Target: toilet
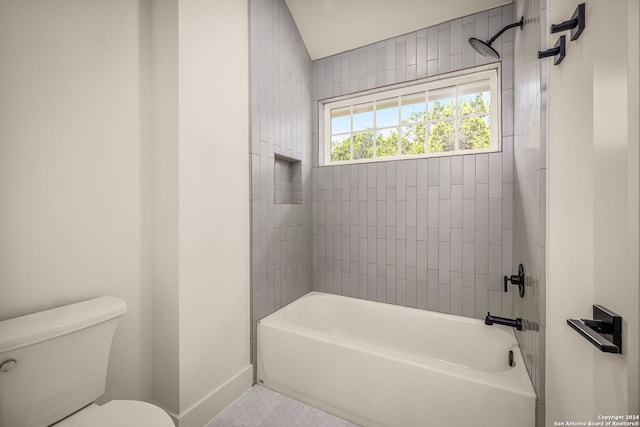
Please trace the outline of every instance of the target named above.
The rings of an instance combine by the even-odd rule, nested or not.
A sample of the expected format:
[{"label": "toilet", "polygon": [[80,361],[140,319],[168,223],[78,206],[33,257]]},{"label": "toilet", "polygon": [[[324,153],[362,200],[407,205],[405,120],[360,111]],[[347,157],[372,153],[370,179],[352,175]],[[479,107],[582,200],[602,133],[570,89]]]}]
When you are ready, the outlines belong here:
[{"label": "toilet", "polygon": [[144,402],[128,400],[114,400],[102,405],[96,405],[93,401],[104,394],[109,354],[118,319],[126,312],[126,302],[114,297],[101,297],[95,299],[7,320],[0,322],[0,427],[46,427],[54,424],[58,427],[173,427],[174,423],[167,413],[157,406]]}]

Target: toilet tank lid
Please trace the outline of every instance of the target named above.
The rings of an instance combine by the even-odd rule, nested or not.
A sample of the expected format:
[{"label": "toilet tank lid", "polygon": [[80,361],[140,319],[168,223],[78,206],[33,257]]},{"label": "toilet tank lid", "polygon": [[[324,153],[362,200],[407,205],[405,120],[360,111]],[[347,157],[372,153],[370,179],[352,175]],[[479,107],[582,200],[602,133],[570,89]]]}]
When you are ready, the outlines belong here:
[{"label": "toilet tank lid", "polygon": [[119,298],[106,296],[61,307],[22,316],[11,319],[0,321],[0,354],[9,351],[54,338],[110,320],[125,313],[127,309],[126,303]]}]

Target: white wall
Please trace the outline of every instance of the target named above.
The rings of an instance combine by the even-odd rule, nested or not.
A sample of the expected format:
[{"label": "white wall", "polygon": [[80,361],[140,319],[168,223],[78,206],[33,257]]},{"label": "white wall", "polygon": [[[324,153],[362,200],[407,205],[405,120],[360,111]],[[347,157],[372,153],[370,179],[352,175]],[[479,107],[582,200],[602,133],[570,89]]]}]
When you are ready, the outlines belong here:
[{"label": "white wall", "polygon": [[183,0],[178,3],[179,62],[179,245],[180,367],[180,411],[185,425],[201,426],[252,384],[252,372],[249,360],[249,239],[248,52],[248,5],[246,1],[228,0],[212,2],[205,0]]},{"label": "white wall", "polygon": [[[458,18],[509,4],[510,0],[452,0],[444,1],[402,0],[400,3],[386,0],[351,0],[347,2],[330,1],[287,0],[287,4],[295,18],[303,38],[313,60],[334,55],[383,40],[396,37]],[[348,37],[344,37],[344,31],[335,30],[349,28]],[[484,40],[490,36],[482,35]]]},{"label": "white wall", "polygon": [[249,99],[248,88],[248,3],[235,1],[210,2],[199,0],[167,1],[149,0],[151,29],[148,38],[151,61],[150,117],[153,154],[153,254],[151,262],[154,286],[154,399],[169,411],[179,425],[199,427],[205,424],[251,385],[252,373],[249,357],[249,167],[248,124]]},{"label": "white wall", "polygon": [[125,299],[129,311],[120,324],[114,339],[105,399],[154,400],[170,411],[181,426],[202,426],[250,386],[249,337],[248,2],[188,0],[179,1],[63,0],[57,2],[8,0],[0,2],[0,274],[0,320],[98,296],[113,295]]},{"label": "white wall", "polygon": [[127,301],[129,311],[122,319],[113,344],[106,397],[151,399],[151,372],[151,284],[142,263],[143,249],[148,242],[142,223],[144,211],[141,182],[143,153],[140,136],[140,54],[138,42],[140,26],[138,4],[127,0],[100,1],[94,0],[29,1],[3,0],[0,4],[0,181],[0,320],[102,295],[114,295]]},{"label": "white wall", "polygon": [[[639,10],[637,0],[614,2],[586,2],[586,29],[577,41],[568,41],[567,56],[560,66],[549,65],[548,98],[547,318],[546,323],[546,423],[550,425],[559,420],[596,421],[599,414],[638,414],[639,301],[638,270],[639,141],[638,134],[638,22]],[[600,352],[566,324],[566,319],[592,318],[592,304],[601,304],[623,316],[623,353],[619,355]],[[548,23],[560,22],[570,16],[577,4],[567,0],[548,2]],[[549,44],[555,43],[555,35],[550,37]]]},{"label": "white wall", "polygon": [[148,0],[146,7],[148,14],[148,30],[144,39],[150,59],[149,92],[145,99],[148,103],[148,119],[151,144],[150,167],[151,194],[153,213],[149,219],[153,237],[153,243],[150,253],[154,300],[153,346],[154,356],[153,374],[154,386],[154,399],[171,412],[179,413],[179,283],[178,180],[178,5],[176,1]]}]

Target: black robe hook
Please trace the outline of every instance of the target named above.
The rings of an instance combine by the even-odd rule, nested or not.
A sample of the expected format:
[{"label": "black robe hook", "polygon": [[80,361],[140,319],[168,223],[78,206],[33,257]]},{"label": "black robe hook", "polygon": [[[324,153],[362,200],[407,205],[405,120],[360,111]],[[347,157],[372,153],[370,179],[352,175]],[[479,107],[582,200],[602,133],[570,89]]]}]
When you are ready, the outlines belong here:
[{"label": "black robe hook", "polygon": [[571,30],[570,37],[571,40],[577,40],[585,27],[585,3],[583,3],[578,5],[571,18],[570,19],[559,24],[552,24],[550,30],[551,34],[569,30]]},{"label": "black robe hook", "polygon": [[564,58],[566,54],[566,36],[562,35],[558,40],[553,48],[543,51],[538,51],[538,59],[554,56],[554,65],[560,64]]}]

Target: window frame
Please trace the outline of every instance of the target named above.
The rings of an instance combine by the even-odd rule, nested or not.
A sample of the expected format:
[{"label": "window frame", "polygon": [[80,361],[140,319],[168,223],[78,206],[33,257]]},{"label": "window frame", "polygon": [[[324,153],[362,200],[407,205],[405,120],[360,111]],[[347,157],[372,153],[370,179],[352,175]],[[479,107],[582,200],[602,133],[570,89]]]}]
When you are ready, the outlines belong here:
[{"label": "window frame", "polygon": [[[319,111],[320,115],[319,122],[324,126],[318,134],[321,139],[319,145],[324,151],[320,157],[325,162],[319,166],[329,166],[412,159],[499,152],[502,150],[501,84],[501,70],[500,63],[489,64],[421,79],[331,98],[321,100]],[[374,157],[362,159],[335,161],[331,161],[331,110],[336,109],[356,106],[361,104],[424,92],[426,105],[429,103],[428,92],[477,82],[489,79],[490,105],[490,124],[491,146],[483,149],[456,149],[449,151],[430,153],[400,155],[384,157],[375,157],[376,153],[374,149]],[[456,115],[453,119],[456,124],[461,117],[468,117],[458,115],[456,103]],[[351,124],[349,133],[354,134],[353,125]],[[430,121],[426,120],[424,126],[428,126]],[[428,139],[425,143],[428,150]],[[400,122],[397,127],[403,127]]]}]

